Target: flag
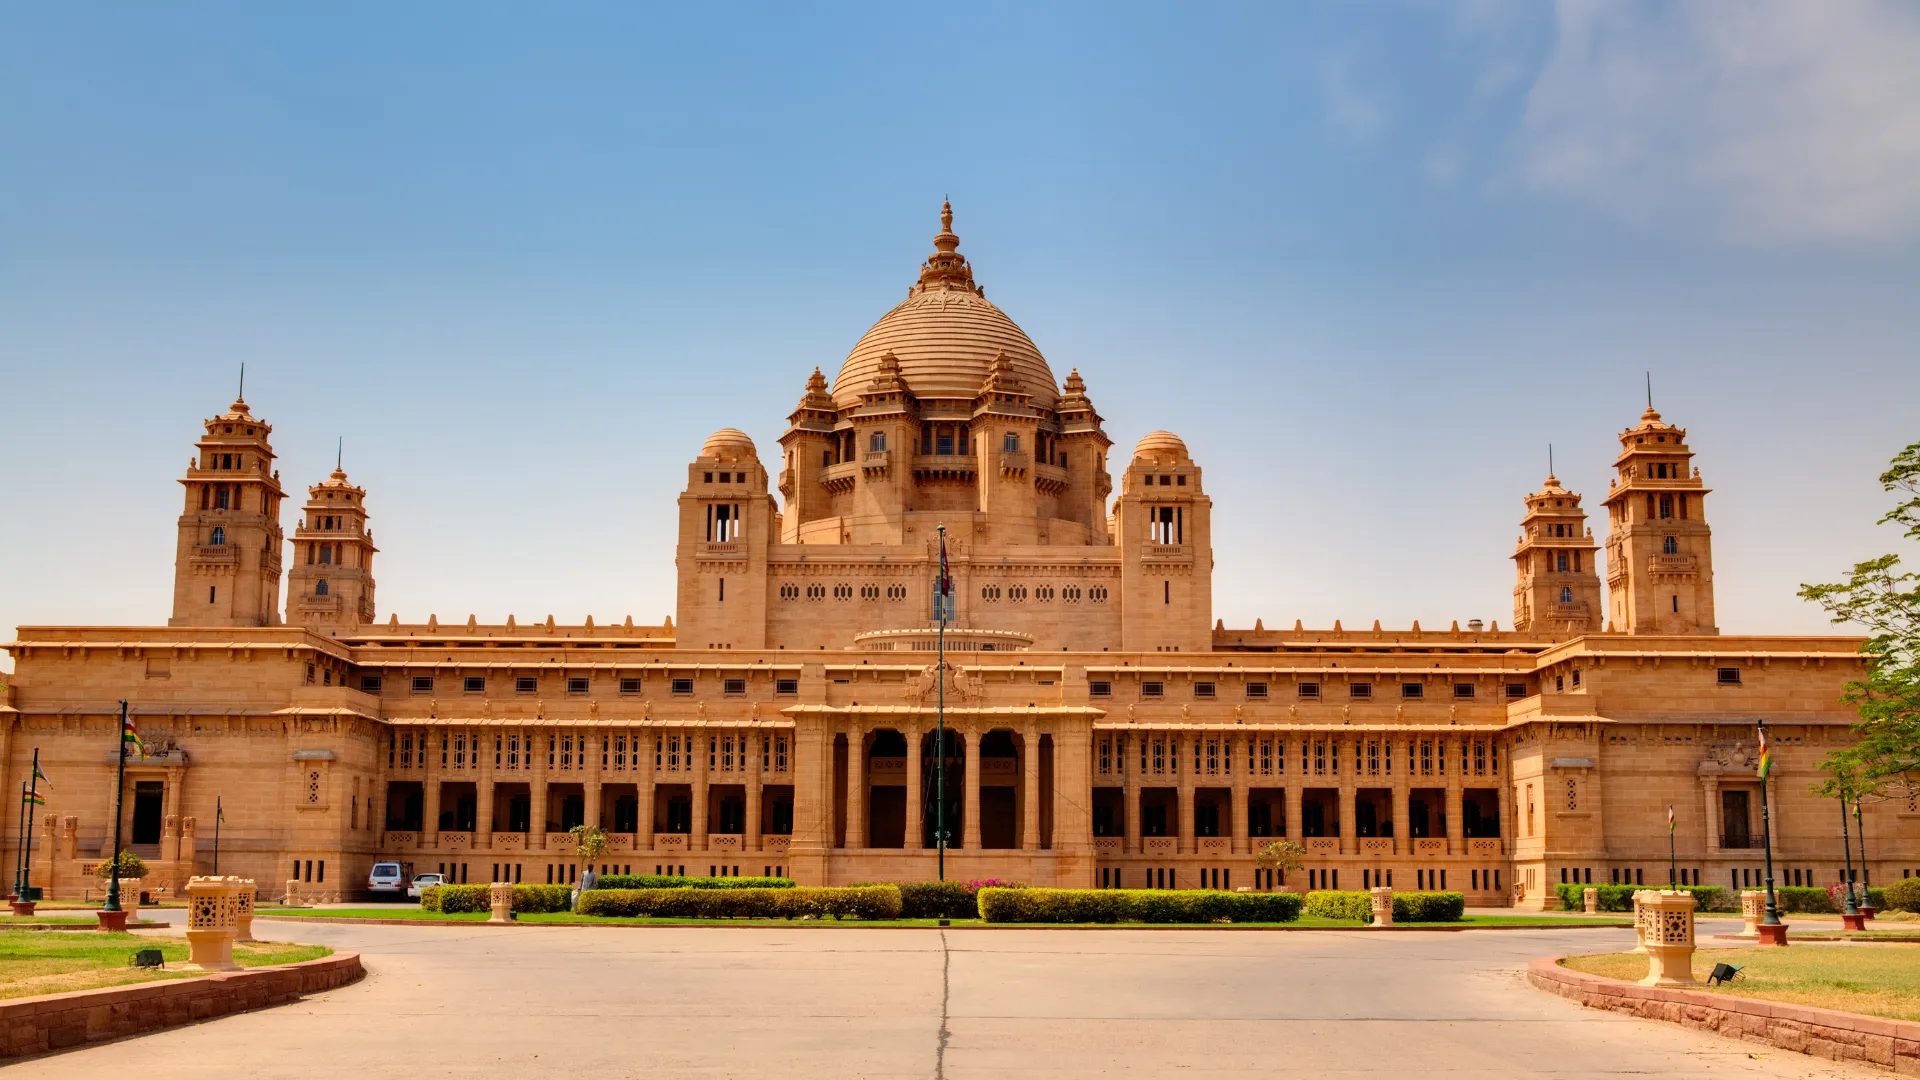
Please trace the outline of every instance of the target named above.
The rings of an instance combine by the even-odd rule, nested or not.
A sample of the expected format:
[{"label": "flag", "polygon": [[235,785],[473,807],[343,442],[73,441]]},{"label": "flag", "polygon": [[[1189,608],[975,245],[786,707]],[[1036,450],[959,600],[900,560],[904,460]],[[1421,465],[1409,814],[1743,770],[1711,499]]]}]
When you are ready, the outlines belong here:
[{"label": "flag", "polygon": [[1676,817],[1673,805],[1670,803],[1667,813],[1667,822],[1670,833],[1674,832],[1676,827]]},{"label": "flag", "polygon": [[220,800],[216,800],[216,823],[224,823],[224,812]]},{"label": "flag", "polygon": [[123,754],[127,745],[131,745],[142,759],[146,756],[142,742],[130,716],[124,722],[122,733],[122,750]]},{"label": "flag", "polygon": [[1764,781],[1768,778],[1772,762],[1770,750],[1768,746],[1764,728],[1760,728],[1758,738],[1758,757],[1757,774],[1760,779]]},{"label": "flag", "polygon": [[47,782],[50,788],[50,782],[47,776],[40,768],[36,760],[32,768],[33,787],[37,790],[38,783],[43,782]]},{"label": "flag", "polygon": [[26,803],[31,806],[45,806],[45,797],[36,791],[30,791],[26,795]]},{"label": "flag", "polygon": [[937,587],[939,595],[944,598],[952,598],[952,582],[949,565],[947,549],[943,531],[940,540],[940,565],[938,583]]}]

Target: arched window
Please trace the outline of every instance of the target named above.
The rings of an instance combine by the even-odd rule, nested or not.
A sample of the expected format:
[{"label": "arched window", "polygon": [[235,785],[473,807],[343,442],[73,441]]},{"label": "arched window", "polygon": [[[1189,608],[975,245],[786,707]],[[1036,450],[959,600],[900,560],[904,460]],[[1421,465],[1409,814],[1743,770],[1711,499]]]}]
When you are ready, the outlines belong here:
[{"label": "arched window", "polygon": [[333,561],[333,549],[332,545],[321,545],[320,550],[320,563],[323,565],[330,565]]},{"label": "arched window", "polygon": [[315,596],[324,596],[329,595],[329,587],[326,579],[317,579],[315,587]]},{"label": "arched window", "polygon": [[1663,554],[1670,555],[1674,555],[1678,553],[1677,539],[1673,536],[1666,536],[1663,542]]},{"label": "arched window", "polygon": [[887,440],[885,432],[875,432],[871,434],[869,441],[869,450],[875,452],[884,452],[887,448]]},{"label": "arched window", "polygon": [[1563,604],[1571,604],[1573,599],[1570,587],[1563,587],[1560,594],[1560,602]]},{"label": "arched window", "polygon": [[226,541],[225,538],[224,528],[217,526],[213,528],[209,541],[210,546],[224,546]]},{"label": "arched window", "polygon": [[1659,517],[1665,519],[1673,517],[1673,503],[1672,496],[1668,495],[1661,495],[1659,498]]}]

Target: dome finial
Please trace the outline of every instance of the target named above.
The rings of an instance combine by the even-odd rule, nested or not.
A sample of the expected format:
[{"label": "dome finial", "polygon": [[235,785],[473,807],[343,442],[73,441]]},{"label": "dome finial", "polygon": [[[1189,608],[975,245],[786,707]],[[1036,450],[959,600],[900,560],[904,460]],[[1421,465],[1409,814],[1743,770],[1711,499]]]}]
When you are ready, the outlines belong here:
[{"label": "dome finial", "polygon": [[943,230],[935,236],[935,246],[938,251],[944,253],[951,253],[957,250],[959,239],[957,235],[952,232],[952,225],[953,215],[950,201],[943,201],[943,206],[940,217]]}]

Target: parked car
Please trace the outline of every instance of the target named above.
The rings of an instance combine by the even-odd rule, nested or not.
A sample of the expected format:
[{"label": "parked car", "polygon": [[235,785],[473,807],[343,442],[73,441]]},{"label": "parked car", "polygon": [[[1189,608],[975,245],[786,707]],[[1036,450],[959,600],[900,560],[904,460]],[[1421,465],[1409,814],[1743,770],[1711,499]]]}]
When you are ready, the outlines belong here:
[{"label": "parked car", "polygon": [[415,899],[420,898],[424,889],[429,887],[444,884],[443,875],[436,873],[426,873],[415,876],[406,891],[408,897]]},{"label": "parked car", "polygon": [[371,870],[368,883],[368,890],[373,899],[399,899],[405,891],[405,878],[401,864],[394,862],[381,862],[374,865]]}]

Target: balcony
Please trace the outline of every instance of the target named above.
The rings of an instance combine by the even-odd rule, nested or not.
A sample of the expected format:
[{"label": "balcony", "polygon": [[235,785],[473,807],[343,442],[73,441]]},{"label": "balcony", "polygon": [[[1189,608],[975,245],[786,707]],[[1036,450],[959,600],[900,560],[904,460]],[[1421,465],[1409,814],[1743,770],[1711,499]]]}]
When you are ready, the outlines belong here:
[{"label": "balcony", "polygon": [[1498,838],[1476,838],[1467,840],[1467,853],[1472,856],[1479,857],[1498,857],[1502,855],[1502,841]]},{"label": "balcony", "polygon": [[1176,838],[1171,837],[1146,837],[1141,840],[1142,848],[1142,854],[1150,856],[1171,856],[1176,854],[1177,846]]},{"label": "balcony", "polygon": [[225,544],[221,545],[204,545],[196,548],[193,555],[193,562],[205,564],[233,564],[238,562],[238,549],[236,545]]},{"label": "balcony", "polygon": [[1411,841],[1414,855],[1419,856],[1443,856],[1447,854],[1448,842],[1443,838],[1438,839],[1430,838],[1416,838]]},{"label": "balcony", "polygon": [[342,601],[340,596],[332,594],[326,595],[303,595],[296,598],[296,605],[301,611],[310,612],[336,612],[341,609]]},{"label": "balcony", "polygon": [[1117,856],[1121,854],[1123,845],[1122,838],[1116,837],[1095,837],[1094,842],[1094,850],[1097,856]]},{"label": "balcony", "polygon": [[737,854],[745,850],[744,837],[738,834],[710,834],[708,838],[708,848],[710,852],[725,854]]},{"label": "balcony", "polygon": [[1197,852],[1202,855],[1225,856],[1231,854],[1231,842],[1229,838],[1221,837],[1205,837],[1197,839]]},{"label": "balcony", "polygon": [[681,833],[655,833],[653,847],[656,852],[685,854],[689,849],[689,834]]},{"label": "balcony", "polygon": [[891,452],[883,450],[864,452],[860,462],[862,472],[868,479],[884,477],[890,472],[891,460]]},{"label": "balcony", "polygon": [[1068,472],[1064,467],[1042,463],[1034,467],[1035,488],[1043,493],[1056,494],[1066,491],[1068,484]]},{"label": "balcony", "polygon": [[1651,557],[1650,570],[1655,573],[1666,573],[1687,574],[1696,573],[1698,569],[1697,557],[1690,555],[1670,555],[1662,554]]},{"label": "balcony", "polygon": [[787,854],[791,844],[791,836],[785,835],[763,837],[762,846],[763,850],[769,853]]},{"label": "balcony", "polygon": [[1335,837],[1310,837],[1304,839],[1304,847],[1309,855],[1339,855],[1339,839]]},{"label": "balcony", "polygon": [[1001,476],[1007,478],[1017,478],[1026,476],[1031,464],[1028,455],[1020,452],[1004,451],[998,455],[998,468]]},{"label": "balcony", "polygon": [[1360,855],[1394,855],[1394,842],[1392,838],[1368,837],[1358,839]]},{"label": "balcony", "polygon": [[745,544],[740,541],[729,541],[725,542],[703,541],[696,547],[696,559],[713,559],[728,560],[744,558],[746,552]]},{"label": "balcony", "polygon": [[860,463],[851,461],[827,466],[820,472],[820,484],[831,492],[852,491],[861,468]]},{"label": "balcony", "polygon": [[973,457],[966,455],[915,455],[912,459],[912,470],[916,480],[939,480],[962,481],[972,480],[977,473],[977,462]]}]

